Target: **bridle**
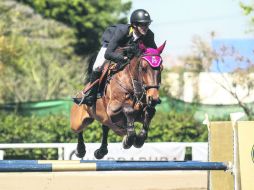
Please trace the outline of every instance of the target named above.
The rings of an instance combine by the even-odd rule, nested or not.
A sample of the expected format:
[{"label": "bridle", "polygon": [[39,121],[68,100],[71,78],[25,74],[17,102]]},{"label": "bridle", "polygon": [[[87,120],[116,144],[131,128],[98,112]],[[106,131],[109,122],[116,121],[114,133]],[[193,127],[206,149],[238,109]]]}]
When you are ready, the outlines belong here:
[{"label": "bridle", "polygon": [[[142,57],[146,55],[147,54],[142,54],[139,59],[138,62],[138,68],[137,79],[135,80],[132,75],[130,71],[130,64],[128,65],[129,75],[131,79],[132,83],[133,91],[134,89],[134,93],[133,95],[135,100],[139,103],[144,104],[142,101],[143,98],[147,96],[147,90],[152,89],[152,88],[159,89],[160,87],[160,85],[158,84],[144,84],[143,78],[142,63]],[[148,104],[150,103],[146,102],[147,105],[150,105]],[[160,55],[155,55],[158,56]]]},{"label": "bridle", "polygon": [[[143,106],[147,105],[148,106],[152,103],[146,102],[144,103],[142,100],[147,96],[147,92],[148,90],[153,88],[157,89],[161,88],[159,84],[145,84],[143,80],[142,61],[142,57],[147,56],[161,56],[158,54],[143,54],[141,55],[140,55],[137,61],[138,67],[137,77],[135,78],[131,72],[131,68],[130,62],[127,66],[128,72],[128,74],[131,80],[131,84],[133,89],[133,91],[128,88],[123,82],[115,79],[119,86],[129,94],[135,102],[140,104]],[[156,69],[160,69],[158,68],[153,68]]]},{"label": "bridle", "polygon": [[140,83],[142,83],[142,85],[143,89],[148,90],[152,88],[154,88],[159,89],[160,87],[160,85],[155,84],[151,84],[147,85],[149,84],[144,84],[143,79],[142,81],[143,77],[143,74],[142,69],[141,60],[139,60],[138,76],[141,76]]}]

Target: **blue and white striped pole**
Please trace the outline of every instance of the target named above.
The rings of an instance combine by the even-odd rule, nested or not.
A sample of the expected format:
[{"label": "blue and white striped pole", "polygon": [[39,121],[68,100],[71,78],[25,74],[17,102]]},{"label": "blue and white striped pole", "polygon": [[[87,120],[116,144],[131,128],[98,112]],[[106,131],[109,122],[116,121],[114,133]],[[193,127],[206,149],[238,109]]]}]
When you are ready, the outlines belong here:
[{"label": "blue and white striped pole", "polygon": [[224,171],[229,169],[227,164],[223,162],[208,162],[186,161],[82,161],[84,160],[78,161],[71,160],[69,161],[49,161],[25,160],[21,161],[17,160],[12,160],[14,161],[8,160],[9,161],[2,160],[4,161],[0,161],[0,172],[47,172],[70,171],[144,171],[179,170],[224,170]]}]

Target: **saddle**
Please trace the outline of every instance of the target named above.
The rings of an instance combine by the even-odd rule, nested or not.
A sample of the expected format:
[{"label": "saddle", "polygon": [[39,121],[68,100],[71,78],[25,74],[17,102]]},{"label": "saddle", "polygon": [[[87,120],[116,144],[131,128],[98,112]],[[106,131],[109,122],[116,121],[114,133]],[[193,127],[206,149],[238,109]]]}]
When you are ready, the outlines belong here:
[{"label": "saddle", "polygon": [[104,64],[102,72],[101,77],[92,83],[89,82],[84,88],[82,91],[82,93],[85,97],[86,95],[86,94],[95,84],[99,83],[98,93],[96,93],[100,95],[98,96],[97,94],[97,98],[101,98],[105,93],[106,87],[112,76],[118,72],[124,69],[125,67],[129,62],[127,60],[127,62],[123,64],[115,63],[110,61],[106,61]]}]

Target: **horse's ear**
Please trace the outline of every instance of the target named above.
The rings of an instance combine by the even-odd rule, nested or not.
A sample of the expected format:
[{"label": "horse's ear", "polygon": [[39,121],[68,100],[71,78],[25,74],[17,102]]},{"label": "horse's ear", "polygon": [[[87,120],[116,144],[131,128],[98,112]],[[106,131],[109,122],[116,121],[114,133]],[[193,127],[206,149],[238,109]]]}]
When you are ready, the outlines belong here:
[{"label": "horse's ear", "polygon": [[161,54],[166,44],[166,40],[158,49],[157,47],[157,51]]},{"label": "horse's ear", "polygon": [[144,44],[145,43],[140,42],[138,45],[139,49],[143,51],[144,52],[145,52],[147,48],[146,47]]}]

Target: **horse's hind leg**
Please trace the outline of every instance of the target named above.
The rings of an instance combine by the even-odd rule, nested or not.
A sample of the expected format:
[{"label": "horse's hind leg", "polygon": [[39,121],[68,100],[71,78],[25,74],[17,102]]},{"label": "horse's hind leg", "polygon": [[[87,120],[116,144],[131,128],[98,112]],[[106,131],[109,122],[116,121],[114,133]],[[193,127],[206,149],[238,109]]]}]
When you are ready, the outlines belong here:
[{"label": "horse's hind leg", "polygon": [[102,159],[108,152],[107,146],[108,146],[107,140],[108,136],[109,128],[108,126],[102,125],[103,133],[102,142],[100,148],[95,151],[94,154],[95,158],[98,159]]},{"label": "horse's hind leg", "polygon": [[75,155],[79,158],[83,158],[85,156],[86,152],[86,148],[84,142],[83,136],[83,132],[82,131],[78,133],[78,142],[77,147],[75,153]]}]

